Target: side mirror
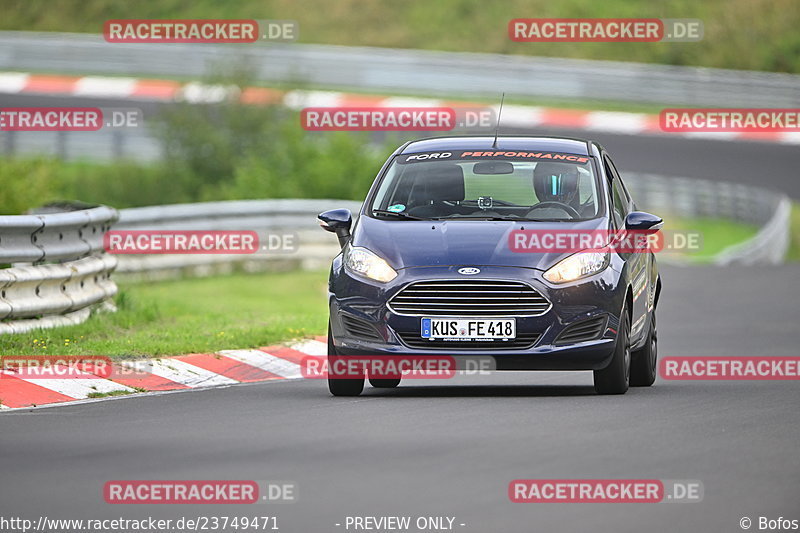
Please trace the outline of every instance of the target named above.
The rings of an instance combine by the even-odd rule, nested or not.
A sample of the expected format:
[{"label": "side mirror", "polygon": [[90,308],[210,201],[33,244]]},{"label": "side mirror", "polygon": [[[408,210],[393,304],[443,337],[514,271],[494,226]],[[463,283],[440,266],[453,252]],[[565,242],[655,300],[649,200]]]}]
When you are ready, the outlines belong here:
[{"label": "side mirror", "polygon": [[633,211],[626,216],[625,221],[625,229],[629,230],[650,231],[654,232],[660,230],[663,226],[663,220],[659,217],[649,213],[638,211]]},{"label": "side mirror", "polygon": [[349,209],[334,209],[319,214],[318,219],[319,225],[324,229],[329,232],[335,233],[338,237],[339,243],[342,248],[346,245],[350,237],[350,231],[352,224],[352,215]]}]

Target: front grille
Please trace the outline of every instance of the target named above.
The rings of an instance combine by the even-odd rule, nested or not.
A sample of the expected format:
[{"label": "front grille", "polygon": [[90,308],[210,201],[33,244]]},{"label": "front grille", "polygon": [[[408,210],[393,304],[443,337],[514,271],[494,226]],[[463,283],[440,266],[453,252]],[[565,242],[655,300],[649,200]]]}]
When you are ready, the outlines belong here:
[{"label": "front grille", "polygon": [[407,332],[399,332],[397,333],[403,343],[412,348],[427,349],[435,348],[440,349],[481,350],[516,349],[523,349],[533,346],[541,335],[537,333],[518,333],[517,338],[505,341],[498,340],[478,341],[459,341],[431,340],[421,338],[419,331],[411,333]]},{"label": "front grille", "polygon": [[556,345],[584,342],[594,340],[600,337],[605,330],[606,320],[605,316],[599,317],[579,322],[569,327],[559,335],[555,342]]},{"label": "front grille", "polygon": [[363,338],[371,340],[383,341],[384,339],[371,324],[361,319],[356,318],[346,314],[341,315],[342,322],[349,335]]},{"label": "front grille", "polygon": [[550,303],[537,291],[525,283],[513,281],[483,280],[447,280],[415,282],[402,290],[390,300],[389,307],[398,314],[425,316],[454,316],[458,317],[473,316],[534,316],[543,314],[549,309]]}]

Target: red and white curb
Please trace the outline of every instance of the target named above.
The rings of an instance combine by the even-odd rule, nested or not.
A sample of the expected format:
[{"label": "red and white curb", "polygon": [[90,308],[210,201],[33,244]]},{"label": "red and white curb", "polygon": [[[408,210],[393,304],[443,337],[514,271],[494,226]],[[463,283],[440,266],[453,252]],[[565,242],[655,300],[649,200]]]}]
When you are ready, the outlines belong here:
[{"label": "red and white curb", "polygon": [[62,379],[49,379],[21,377],[8,370],[0,370],[0,411],[22,409],[52,404],[64,404],[121,397],[117,396],[90,398],[93,394],[113,393],[119,391],[132,394],[139,392],[170,391],[205,388],[264,381],[302,379],[301,362],[306,356],[327,354],[327,346],[324,336],[293,343],[287,346],[273,346],[257,349],[225,350],[212,354],[191,354],[177,357],[147,360],[123,361],[114,364],[121,366],[120,371],[113,372],[113,376],[127,376],[109,379],[88,375],[80,378]]},{"label": "red and white curb", "polygon": [[[295,109],[307,107],[346,107],[367,106],[390,107],[406,106],[421,107],[484,107],[486,104],[421,98],[393,97],[326,91],[284,91],[259,87],[241,89],[222,85],[209,85],[196,82],[182,83],[170,80],[163,80],[90,76],[83,77],[12,72],[0,72],[0,94],[38,94],[134,100],[163,101],[184,101],[194,103],[214,103],[234,97],[247,104],[282,104]],[[656,135],[723,140],[740,140],[800,144],[800,132],[698,132],[666,133],[660,130],[658,116],[640,113],[596,111],[530,106],[507,105],[503,108],[502,125],[514,127],[548,127],[576,129],[634,135]]]}]

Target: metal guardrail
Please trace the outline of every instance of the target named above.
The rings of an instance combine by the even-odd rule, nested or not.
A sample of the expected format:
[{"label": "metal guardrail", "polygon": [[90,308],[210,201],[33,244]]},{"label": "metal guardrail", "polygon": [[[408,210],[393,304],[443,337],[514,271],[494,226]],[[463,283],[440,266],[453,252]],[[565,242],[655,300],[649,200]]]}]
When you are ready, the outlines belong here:
[{"label": "metal guardrail", "polygon": [[756,235],[745,241],[724,249],[714,257],[713,263],[719,265],[738,264],[782,264],[789,246],[791,202],[785,194],[736,183],[688,178],[670,177],[648,174],[626,174],[625,182],[637,204],[640,208],[664,212],[664,216],[675,215],[686,218],[715,218],[732,220],[760,228]]},{"label": "metal guardrail", "polygon": [[[352,201],[287,199],[232,201],[156,206],[121,210],[114,230],[245,230],[277,234],[290,232],[296,237],[298,246],[292,253],[232,254],[221,255],[205,254],[124,255],[112,256],[100,253],[103,234],[116,219],[117,213],[109,208],[53,214],[0,217],[0,261],[37,261],[31,264],[17,265],[0,271],[0,334],[79,322],[88,318],[90,307],[104,303],[108,306],[117,289],[109,274],[116,268],[116,274],[130,279],[153,280],[187,276],[208,276],[235,270],[256,271],[271,269],[324,268],[339,250],[337,239],[317,227],[316,214],[335,207],[349,208],[356,217],[361,204]],[[713,261],[717,264],[774,264],[782,261],[788,248],[790,202],[785,195],[739,184],[642,174],[626,174],[626,183],[640,208],[667,216],[725,218],[759,226],[760,230],[752,239],[723,250]],[[668,255],[658,259],[675,262],[682,258]],[[62,261],[54,264],[44,264],[50,260]]]},{"label": "metal guardrail", "polygon": [[357,87],[361,90],[430,96],[496,97],[504,91],[507,97],[542,97],[624,101],[686,106],[719,106],[720,102],[731,107],[800,107],[800,75],[635,63],[507,55],[300,44],[261,43],[246,45],[138,44],[106,43],[101,35],[21,32],[1,32],[0,37],[0,69],[90,73],[126,76],[144,75],[194,77],[206,75],[216,65],[245,64],[258,80],[270,83],[305,83],[330,89]]},{"label": "metal guardrail", "polygon": [[623,176],[632,196],[639,207],[663,211],[667,215],[677,215],[683,218],[721,218],[761,227],[769,222],[784,195],[780,193],[737,183],[681,177],[669,177],[652,174],[627,173]]},{"label": "metal guardrail", "polygon": [[96,307],[111,308],[111,299],[118,291],[111,274],[117,264],[116,258],[102,252],[102,237],[117,219],[118,211],[101,205],[95,208],[64,212],[15,216],[0,216],[0,264],[11,264],[10,268],[0,269],[0,333],[22,332],[33,329],[80,322],[89,316],[91,309]]},{"label": "metal guardrail", "polygon": [[205,276],[228,273],[236,269],[251,272],[273,269],[301,269],[324,268],[339,249],[336,239],[319,228],[316,218],[318,213],[334,207],[344,207],[350,209],[356,219],[361,204],[353,201],[329,200],[286,199],[282,200],[248,200],[169,205],[127,209],[121,210],[119,222],[114,226],[114,230],[249,230],[264,234],[291,233],[295,238],[298,248],[291,253],[223,254],[202,254],[118,255],[119,263],[116,273],[128,279],[166,279],[187,276]]},{"label": "metal guardrail", "polygon": [[102,250],[102,236],[117,219],[117,211],[104,205],[94,208],[55,213],[14,216],[0,216],[0,263],[32,263],[46,261],[59,261],[79,258]]},{"label": "metal guardrail", "polygon": [[790,235],[791,202],[788,197],[782,196],[771,218],[754,237],[749,240],[730,247],[719,253],[715,259],[715,264],[722,266],[735,263],[750,265],[762,263],[775,264],[782,263],[789,247]]},{"label": "metal guardrail", "polygon": [[[274,268],[324,268],[339,250],[337,240],[317,227],[316,216],[319,212],[336,207],[346,207],[356,215],[361,206],[358,202],[335,200],[250,200],[161,206],[122,210],[116,229],[246,230],[279,232],[290,231],[297,235],[299,247],[293,254],[221,255],[120,255],[117,273],[136,279],[160,279],[184,276],[203,276],[229,272],[238,268],[249,272]],[[718,264],[741,263],[778,263],[782,261],[788,247],[789,223],[789,200],[785,195],[749,186],[725,182],[670,177],[648,174],[626,173],[626,183],[639,207],[660,214],[685,218],[723,218],[762,228],[752,239],[723,250],[713,261]],[[659,258],[665,262],[684,263],[687,258],[665,252]],[[691,228],[701,232],[703,228]]]},{"label": "metal guardrail", "polygon": [[7,156],[26,156],[47,154],[62,160],[90,160],[99,161],[132,160],[143,163],[162,160],[164,155],[164,148],[151,123],[147,121],[139,127],[113,130],[103,129],[88,132],[70,131],[47,132],[43,131],[0,131],[0,154]]}]

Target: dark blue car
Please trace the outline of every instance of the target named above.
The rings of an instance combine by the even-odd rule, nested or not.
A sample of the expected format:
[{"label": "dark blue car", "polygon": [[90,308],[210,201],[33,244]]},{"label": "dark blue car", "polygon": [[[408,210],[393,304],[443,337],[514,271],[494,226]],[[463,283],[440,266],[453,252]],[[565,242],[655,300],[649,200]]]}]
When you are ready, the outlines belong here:
[{"label": "dark blue car", "polygon": [[[435,137],[406,143],[387,160],[373,184],[354,224],[349,210],[337,209],[318,215],[322,227],[337,234],[343,251],[333,259],[329,285],[329,363],[350,356],[475,356],[491,358],[497,370],[594,370],[595,391],[602,394],[622,394],[631,386],[650,386],[656,378],[657,336],[655,315],[661,283],[653,251],[601,246],[597,238],[613,241],[622,231],[656,232],[663,224],[660,218],[637,210],[608,153],[596,142],[552,137]],[[367,377],[375,387],[396,387],[401,376],[365,376],[329,376],[329,390],[336,396],[360,395]]]}]

